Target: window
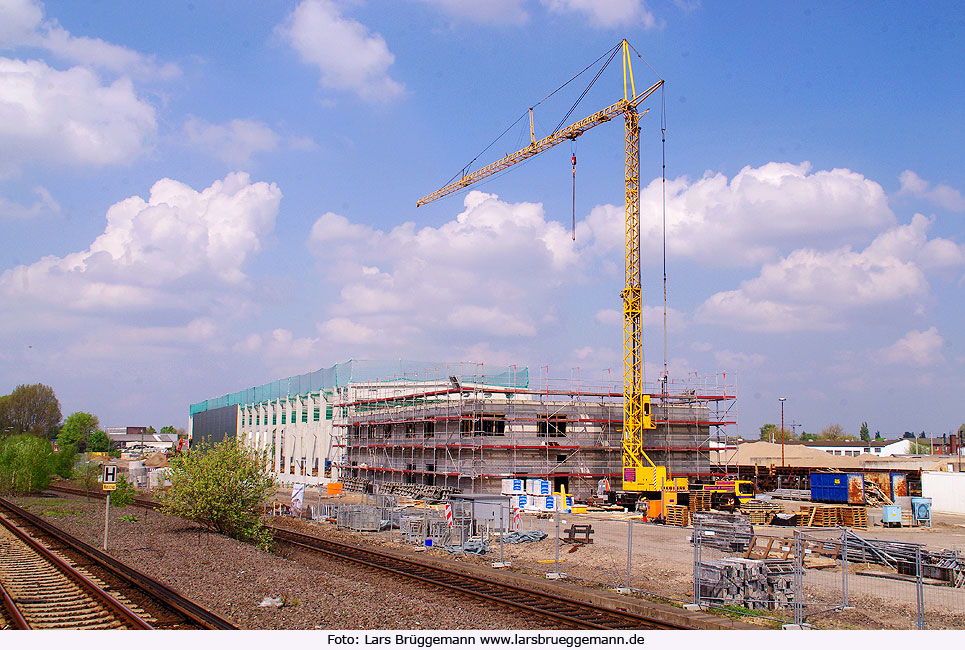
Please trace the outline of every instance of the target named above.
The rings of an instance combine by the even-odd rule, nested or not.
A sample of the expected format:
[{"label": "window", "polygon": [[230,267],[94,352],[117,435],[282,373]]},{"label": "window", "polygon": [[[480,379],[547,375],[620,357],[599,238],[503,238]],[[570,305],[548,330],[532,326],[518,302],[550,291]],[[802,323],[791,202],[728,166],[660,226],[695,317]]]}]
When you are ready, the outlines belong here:
[{"label": "window", "polygon": [[566,435],[566,415],[554,415],[552,416],[543,416],[538,418],[537,423],[537,433],[538,437],[561,437]]},{"label": "window", "polygon": [[864,453],[869,453],[871,452],[871,448],[870,447],[866,447],[865,449],[864,447]]},{"label": "window", "polygon": [[406,422],[404,425],[405,438],[411,438],[415,437],[415,422]]},{"label": "window", "polygon": [[301,410],[301,422],[306,423],[308,422],[308,409],[303,405],[303,406]]},{"label": "window", "polygon": [[313,419],[314,422],[318,422],[320,419],[320,408],[317,404],[314,408]]},{"label": "window", "polygon": [[272,415],[272,425],[276,425],[277,423],[277,415],[273,410]]},{"label": "window", "polygon": [[326,420],[331,420],[333,417],[333,407],[330,405],[326,405]]},{"label": "window", "polygon": [[460,420],[460,433],[465,434],[474,435],[474,428],[475,420],[470,417],[463,416]]},{"label": "window", "polygon": [[424,438],[430,438],[434,437],[434,421],[428,421],[424,423]]},{"label": "window", "polygon": [[505,414],[483,414],[480,419],[478,428],[486,435],[494,435],[501,436],[505,435],[505,429],[506,423],[505,418]]}]

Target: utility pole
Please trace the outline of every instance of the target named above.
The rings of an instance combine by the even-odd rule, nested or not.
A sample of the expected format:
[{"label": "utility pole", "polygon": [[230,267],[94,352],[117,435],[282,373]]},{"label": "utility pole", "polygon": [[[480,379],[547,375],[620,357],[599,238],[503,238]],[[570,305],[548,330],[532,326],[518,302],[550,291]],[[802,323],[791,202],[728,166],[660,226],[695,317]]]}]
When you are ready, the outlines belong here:
[{"label": "utility pole", "polygon": [[781,406],[781,447],[782,455],[781,464],[782,468],[785,467],[785,455],[784,444],[785,440],[784,423],[784,403],[787,398],[785,397],[780,397],[779,399]]}]

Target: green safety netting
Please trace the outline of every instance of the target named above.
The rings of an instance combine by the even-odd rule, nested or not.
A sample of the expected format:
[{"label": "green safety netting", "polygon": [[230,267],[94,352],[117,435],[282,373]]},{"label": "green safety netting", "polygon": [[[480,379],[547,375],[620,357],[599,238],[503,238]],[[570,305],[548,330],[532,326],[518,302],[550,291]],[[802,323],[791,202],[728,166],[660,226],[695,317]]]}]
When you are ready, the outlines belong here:
[{"label": "green safety netting", "polygon": [[496,366],[467,362],[445,363],[396,360],[392,361],[351,360],[331,367],[282,379],[190,405],[189,414],[193,416],[198,413],[227,406],[256,403],[328,390],[354,383],[382,381],[424,381],[445,380],[454,375],[462,382],[480,383],[494,386],[524,388],[529,386],[528,368],[518,368],[514,366]]}]

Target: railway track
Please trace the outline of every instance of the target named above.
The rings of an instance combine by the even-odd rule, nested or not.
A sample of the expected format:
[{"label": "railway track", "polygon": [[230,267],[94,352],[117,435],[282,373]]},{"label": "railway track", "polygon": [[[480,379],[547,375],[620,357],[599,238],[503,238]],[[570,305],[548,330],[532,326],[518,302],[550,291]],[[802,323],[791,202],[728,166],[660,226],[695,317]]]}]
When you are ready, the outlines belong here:
[{"label": "railway track", "polygon": [[[432,588],[443,589],[529,613],[537,617],[553,621],[574,629],[693,629],[684,625],[570,598],[488,578],[477,576],[389,553],[313,536],[278,527],[271,527],[276,542],[288,544],[311,551],[422,583]],[[87,494],[82,490],[56,487],[51,490],[80,495]],[[137,505],[151,508],[160,505],[150,500],[140,499],[135,501]]]},{"label": "railway track", "polygon": [[0,617],[3,628],[26,629],[236,629],[233,624],[210,612],[162,584],[81,541],[4,499],[0,499],[0,582],[2,606]]},{"label": "railway track", "polygon": [[404,557],[293,531],[283,528],[273,527],[272,531],[276,541],[323,553],[340,559],[422,583],[433,587],[454,591],[466,596],[499,604],[563,624],[570,629],[600,629],[605,630],[638,629],[691,629],[685,626],[637,614],[541,591],[480,576],[473,575]]}]

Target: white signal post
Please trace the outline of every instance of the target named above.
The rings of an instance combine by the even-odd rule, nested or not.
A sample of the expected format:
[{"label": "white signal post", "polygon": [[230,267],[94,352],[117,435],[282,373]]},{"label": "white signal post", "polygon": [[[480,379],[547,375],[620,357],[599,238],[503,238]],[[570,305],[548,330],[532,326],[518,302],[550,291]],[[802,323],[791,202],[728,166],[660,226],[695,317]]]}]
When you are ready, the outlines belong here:
[{"label": "white signal post", "polygon": [[108,528],[111,491],[116,490],[117,472],[117,466],[113,465],[106,465],[103,467],[102,482],[102,489],[108,492],[107,496],[105,512],[105,523],[103,548],[106,552],[108,545]]}]

